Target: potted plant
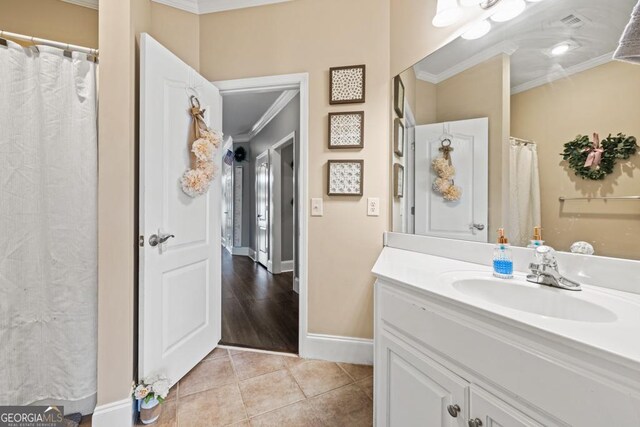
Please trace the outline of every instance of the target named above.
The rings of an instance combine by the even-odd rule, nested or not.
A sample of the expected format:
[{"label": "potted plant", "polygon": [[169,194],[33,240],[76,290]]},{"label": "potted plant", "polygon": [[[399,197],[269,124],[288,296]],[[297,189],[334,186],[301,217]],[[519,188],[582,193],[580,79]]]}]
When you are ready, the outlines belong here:
[{"label": "potted plant", "polygon": [[169,382],[165,376],[154,376],[133,384],[132,397],[138,401],[138,409],[140,413],[140,419],[143,424],[152,424],[159,418],[161,411],[160,403],[163,403],[169,392]]}]

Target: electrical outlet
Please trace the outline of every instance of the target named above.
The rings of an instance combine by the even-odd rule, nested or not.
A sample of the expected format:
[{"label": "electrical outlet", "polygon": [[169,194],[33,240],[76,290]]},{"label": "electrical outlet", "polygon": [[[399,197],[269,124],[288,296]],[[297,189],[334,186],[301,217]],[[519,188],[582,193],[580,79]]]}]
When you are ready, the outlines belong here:
[{"label": "electrical outlet", "polygon": [[312,198],[311,201],[311,216],[323,216],[323,199],[321,198]]},{"label": "electrical outlet", "polygon": [[367,215],[370,216],[379,216],[380,214],[379,207],[380,201],[379,203],[379,198],[368,198],[367,201]]}]

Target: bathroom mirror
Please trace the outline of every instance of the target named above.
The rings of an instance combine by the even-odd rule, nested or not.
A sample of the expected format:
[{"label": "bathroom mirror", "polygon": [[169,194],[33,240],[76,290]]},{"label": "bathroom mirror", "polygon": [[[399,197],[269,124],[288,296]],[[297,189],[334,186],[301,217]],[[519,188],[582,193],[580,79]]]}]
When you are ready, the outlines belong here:
[{"label": "bathroom mirror", "polygon": [[570,251],[574,242],[588,242],[575,250],[588,251],[591,244],[597,255],[640,260],[640,150],[633,154],[633,137],[640,138],[640,65],[612,60],[636,0],[547,0],[527,3],[523,14],[505,23],[488,20],[394,77],[391,111],[394,131],[391,140],[392,230],[398,232],[494,243],[497,228],[504,228],[512,245],[529,246],[536,226],[542,227],[542,240],[559,251]]}]

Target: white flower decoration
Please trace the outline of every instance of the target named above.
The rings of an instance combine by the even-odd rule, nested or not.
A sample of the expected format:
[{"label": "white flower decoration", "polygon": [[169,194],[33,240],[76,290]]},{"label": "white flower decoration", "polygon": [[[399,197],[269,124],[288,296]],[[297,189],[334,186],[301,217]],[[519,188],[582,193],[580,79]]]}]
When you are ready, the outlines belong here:
[{"label": "white flower decoration", "polygon": [[185,193],[191,197],[196,197],[206,193],[210,185],[210,181],[205,172],[199,169],[188,169],[183,175],[181,181],[182,188]]},{"label": "white flower decoration", "polygon": [[197,161],[196,162],[196,169],[200,170],[205,173],[205,174],[210,181],[214,178],[216,173],[217,169],[214,163],[212,162],[207,162],[199,160]]},{"label": "white flower decoration", "polygon": [[213,156],[215,148],[214,144],[208,139],[200,138],[193,142],[191,150],[198,160],[205,161],[205,162],[213,160]]},{"label": "white flower decoration", "polygon": [[148,387],[142,384],[139,384],[134,390],[134,395],[135,399],[142,399],[146,397],[149,393],[150,391]]}]

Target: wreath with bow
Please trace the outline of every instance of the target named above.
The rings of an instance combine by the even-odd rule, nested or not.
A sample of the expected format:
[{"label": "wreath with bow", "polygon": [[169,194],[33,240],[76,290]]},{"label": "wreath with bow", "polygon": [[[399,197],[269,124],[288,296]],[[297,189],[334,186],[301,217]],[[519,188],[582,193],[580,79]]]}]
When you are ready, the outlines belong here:
[{"label": "wreath with bow", "polygon": [[618,159],[626,160],[636,153],[638,148],[636,137],[626,135],[619,133],[615,136],[610,135],[601,141],[598,133],[593,133],[593,142],[587,135],[579,135],[573,140],[564,144],[564,152],[560,154],[563,158],[575,172],[575,174],[583,179],[596,180],[601,180],[614,171],[614,167]]}]

